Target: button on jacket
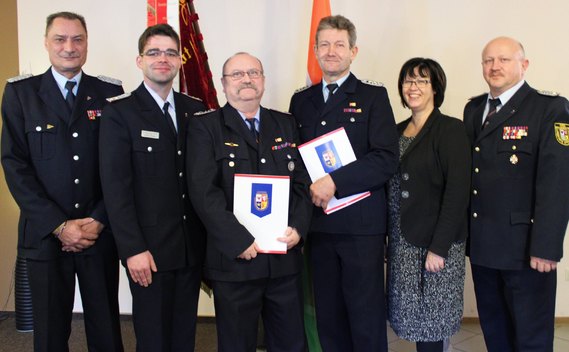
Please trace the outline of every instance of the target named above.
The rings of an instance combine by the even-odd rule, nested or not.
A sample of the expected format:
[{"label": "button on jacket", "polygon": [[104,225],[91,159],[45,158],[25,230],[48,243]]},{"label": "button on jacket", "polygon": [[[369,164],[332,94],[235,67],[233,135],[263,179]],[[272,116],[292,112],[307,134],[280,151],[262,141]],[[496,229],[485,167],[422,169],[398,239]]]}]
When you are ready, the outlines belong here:
[{"label": "button on jacket", "polygon": [[315,208],[311,225],[311,232],[369,235],[386,234],[386,218],[387,210],[386,195],[384,186],[397,168],[398,156],[397,137],[394,118],[386,89],[380,86],[364,83],[351,74],[346,80],[324,104],[321,83],[294,94],[291,100],[290,111],[298,121],[301,144],[343,126],[346,132],[355,154],[357,160],[330,173],[337,189],[336,196],[340,198],[366,191],[371,191],[371,196],[327,216],[320,208]]},{"label": "button on jacket", "polygon": [[[403,156],[400,163],[402,197],[401,204],[401,219],[402,233],[406,240],[416,246],[423,247],[443,257],[447,256],[448,250],[453,242],[467,239],[467,210],[469,202],[471,157],[469,141],[462,121],[442,114],[439,110],[435,108]],[[397,125],[400,134],[404,131],[410,121],[409,118]]]},{"label": "button on jacket", "polygon": [[174,92],[178,133],[172,132],[162,110],[142,83],[130,96],[114,101],[104,110],[100,136],[101,162],[101,175],[105,200],[109,210],[110,223],[113,227],[119,255],[125,266],[127,258],[148,250],[152,255],[159,271],[167,271],[200,264],[203,256],[204,235],[203,228],[188,199],[185,178],[185,163],[186,125],[188,120],[195,112],[204,110],[204,106],[198,101],[182,94]]},{"label": "button on jacket", "polygon": [[[47,259],[66,254],[61,249],[61,243],[51,232],[68,219],[91,217],[108,226],[106,211],[103,202],[98,170],[98,136],[101,111],[108,102],[104,99],[123,93],[121,85],[112,84],[83,73],[76,97],[76,105],[71,115],[50,69],[43,74],[7,84],[2,103],[3,128],[2,133],[2,162],[8,185],[20,209],[18,250],[21,256],[34,259]],[[86,255],[98,252],[103,245],[113,250],[114,244],[110,231],[103,231],[94,245],[79,254]]]},{"label": "button on jacket", "polygon": [[494,116],[488,127],[481,128],[482,115],[487,101],[487,93],[474,98],[465,106],[464,121],[472,146],[473,163],[470,213],[470,257],[473,264],[496,269],[518,270],[528,267],[530,256],[559,261],[563,253],[563,241],[569,217],[569,181],[569,145],[563,144],[562,129],[566,130],[569,123],[569,104],[566,98],[541,94],[525,83]]},{"label": "button on jacket", "polygon": [[264,278],[276,278],[299,273],[302,267],[301,247],[302,241],[284,255],[260,254],[253,260],[247,261],[236,258],[253,243],[254,237],[241,225],[233,214],[234,174],[255,174],[289,176],[290,180],[289,213],[288,226],[296,228],[300,236],[305,239],[308,229],[312,207],[308,189],[310,180],[302,162],[296,146],[298,136],[293,116],[260,107],[260,123],[259,144],[255,141],[237,110],[227,104],[222,108],[204,115],[195,117],[190,120],[188,136],[188,179],[191,199],[208,232],[205,276],[213,280],[236,282]]}]

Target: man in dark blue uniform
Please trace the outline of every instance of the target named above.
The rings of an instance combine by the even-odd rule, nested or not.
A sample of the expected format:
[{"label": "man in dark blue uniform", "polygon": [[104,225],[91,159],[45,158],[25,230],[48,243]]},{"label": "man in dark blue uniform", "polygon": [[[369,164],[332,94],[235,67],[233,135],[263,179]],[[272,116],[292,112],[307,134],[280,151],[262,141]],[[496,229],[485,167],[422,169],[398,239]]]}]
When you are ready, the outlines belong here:
[{"label": "man in dark blue uniform", "polygon": [[[307,232],[312,208],[308,191],[309,179],[297,149],[298,135],[293,116],[259,106],[264,92],[264,77],[262,64],[257,58],[245,53],[237,53],[224,63],[222,83],[228,103],[221,109],[192,118],[189,125],[187,163],[191,199],[207,230],[207,246],[205,273],[213,287],[218,337],[218,350],[224,352],[255,352],[259,315],[263,318],[268,351],[297,352],[305,351],[300,271],[302,267],[301,247]],[[254,236],[234,216],[234,174],[252,174],[286,176],[290,177],[288,227],[279,239],[287,244],[287,254],[273,254],[261,253]]]},{"label": "man in dark blue uniform", "polygon": [[521,44],[514,39],[501,37],[488,42],[482,53],[483,74],[491,92],[474,98],[465,106],[464,121],[473,149],[472,184],[469,249],[479,316],[487,347],[490,352],[526,351],[553,351],[553,343],[556,285],[556,266],[562,257],[563,241],[569,217],[569,184],[566,179],[569,174],[569,102],[555,93],[534,90],[524,80],[524,74],[529,64]]},{"label": "man in dark blue uniform", "polygon": [[201,279],[204,234],[202,226],[191,206],[187,195],[185,169],[186,123],[195,112],[205,110],[200,100],[172,91],[173,81],[181,65],[179,36],[168,24],[160,24],[146,29],[139,38],[137,65],[143,72],[144,81],[135,91],[114,98],[104,110],[100,136],[101,179],[104,195],[120,258],[126,268],[133,301],[133,319],[138,351],[182,351],[194,349],[198,299]]},{"label": "man in dark blue uniform", "polygon": [[[296,92],[291,100],[290,111],[297,119],[301,142],[306,142],[341,127],[345,130],[358,160],[330,173],[313,183],[310,187],[314,209],[309,237],[318,332],[323,351],[387,351],[386,324],[384,292],[384,243],[386,231],[386,195],[384,185],[396,170],[398,161],[397,135],[394,118],[386,89],[373,82],[358,80],[350,71],[350,64],[357,54],[355,26],[343,16],[330,16],[322,19],[317,30],[315,52],[323,73],[322,83]],[[329,215],[323,212],[332,196],[340,198],[370,190],[371,196]]]},{"label": "man in dark blue uniform", "polygon": [[31,291],[34,320],[34,350],[39,351],[67,351],[71,325],[76,275],[80,286],[89,350],[104,351],[122,351],[118,304],[118,259],[114,241],[109,228],[99,180],[98,155],[98,135],[101,111],[107,103],[105,99],[123,92],[121,82],[100,76],[96,78],[85,74],[81,69],[87,57],[87,31],[84,17],[73,13],[63,12],[50,15],[47,19],[45,46],[52,66],[46,73],[33,77],[21,77],[10,80],[6,86],[2,104],[2,163],[10,190],[20,208],[18,255],[26,259]]}]

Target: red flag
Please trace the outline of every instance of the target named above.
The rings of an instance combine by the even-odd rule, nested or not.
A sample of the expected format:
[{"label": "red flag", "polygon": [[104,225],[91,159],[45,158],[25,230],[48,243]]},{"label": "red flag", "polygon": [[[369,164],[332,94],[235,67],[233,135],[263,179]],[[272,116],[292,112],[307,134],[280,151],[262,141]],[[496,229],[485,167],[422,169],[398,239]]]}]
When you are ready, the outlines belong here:
[{"label": "red flag", "polygon": [[179,7],[180,35],[181,43],[182,65],[180,71],[180,91],[187,94],[200,98],[208,109],[219,108],[216,92],[213,82],[211,72],[208,64],[207,57],[203,43],[203,37],[200,31],[198,23],[199,18],[196,12],[193,4],[193,0],[179,0]]},{"label": "red flag", "polygon": [[313,4],[311,24],[308,53],[307,72],[307,85],[311,85],[319,83],[322,78],[322,73],[316,58],[314,51],[315,37],[318,25],[321,19],[331,15],[331,9],[329,0],[313,0]]}]

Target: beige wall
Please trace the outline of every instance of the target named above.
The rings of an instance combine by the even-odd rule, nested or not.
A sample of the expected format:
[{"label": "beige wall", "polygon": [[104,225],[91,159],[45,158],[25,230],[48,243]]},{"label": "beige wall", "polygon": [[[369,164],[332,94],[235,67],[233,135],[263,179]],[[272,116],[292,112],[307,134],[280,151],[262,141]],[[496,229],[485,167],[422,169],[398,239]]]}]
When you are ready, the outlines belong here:
[{"label": "beige wall", "polygon": [[[12,277],[16,254],[17,236],[17,221],[19,213],[17,206],[10,195],[6,185],[3,171],[0,171],[0,310],[13,311],[14,309],[13,292],[10,293]],[[18,39],[17,35],[6,35],[6,33],[17,33],[17,0],[2,0],[2,11],[0,11],[0,31],[3,35],[0,38],[0,47],[3,51],[2,56],[2,63],[0,66],[0,96],[4,91],[4,82],[9,78],[17,75],[19,71],[18,58]],[[6,306],[4,305],[8,296],[11,296]]]}]

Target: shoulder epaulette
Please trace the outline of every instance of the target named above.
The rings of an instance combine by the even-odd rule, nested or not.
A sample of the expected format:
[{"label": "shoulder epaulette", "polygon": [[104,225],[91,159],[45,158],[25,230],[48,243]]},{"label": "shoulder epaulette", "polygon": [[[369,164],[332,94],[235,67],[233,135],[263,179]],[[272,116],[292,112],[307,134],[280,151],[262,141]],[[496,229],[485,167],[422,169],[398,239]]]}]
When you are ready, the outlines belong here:
[{"label": "shoulder epaulette", "polygon": [[559,96],[559,94],[558,92],[542,90],[537,90],[537,93],[541,95],[553,97],[555,97]]},{"label": "shoulder epaulette", "polygon": [[474,96],[471,97],[467,100],[473,100],[480,97],[485,96],[489,95],[487,94],[489,93],[484,93]]},{"label": "shoulder epaulette", "polygon": [[128,97],[132,94],[129,92],[128,92],[120,95],[108,98],[106,100],[111,103]]},{"label": "shoulder epaulette", "polygon": [[198,101],[203,102],[203,100],[201,98],[189,95],[190,94],[182,93],[184,95]]},{"label": "shoulder epaulette", "polygon": [[117,79],[101,75],[97,76],[98,79],[104,82],[113,84],[115,85],[122,86],[122,81]]},{"label": "shoulder epaulette", "polygon": [[383,84],[383,83],[371,80],[364,80],[366,79],[360,81],[363,83],[369,85],[381,87],[385,86]]},{"label": "shoulder epaulette", "polygon": [[211,112],[216,111],[216,109],[208,109],[210,110],[201,111],[194,113],[194,116],[199,116],[207,114]]},{"label": "shoulder epaulette", "polygon": [[34,76],[32,75],[34,74],[25,74],[21,75],[7,79],[7,82],[12,83],[23,80],[27,79]]},{"label": "shoulder epaulette", "polygon": [[311,85],[306,85],[306,86],[296,89],[294,93],[295,93],[295,94],[303,91],[311,87]]}]

